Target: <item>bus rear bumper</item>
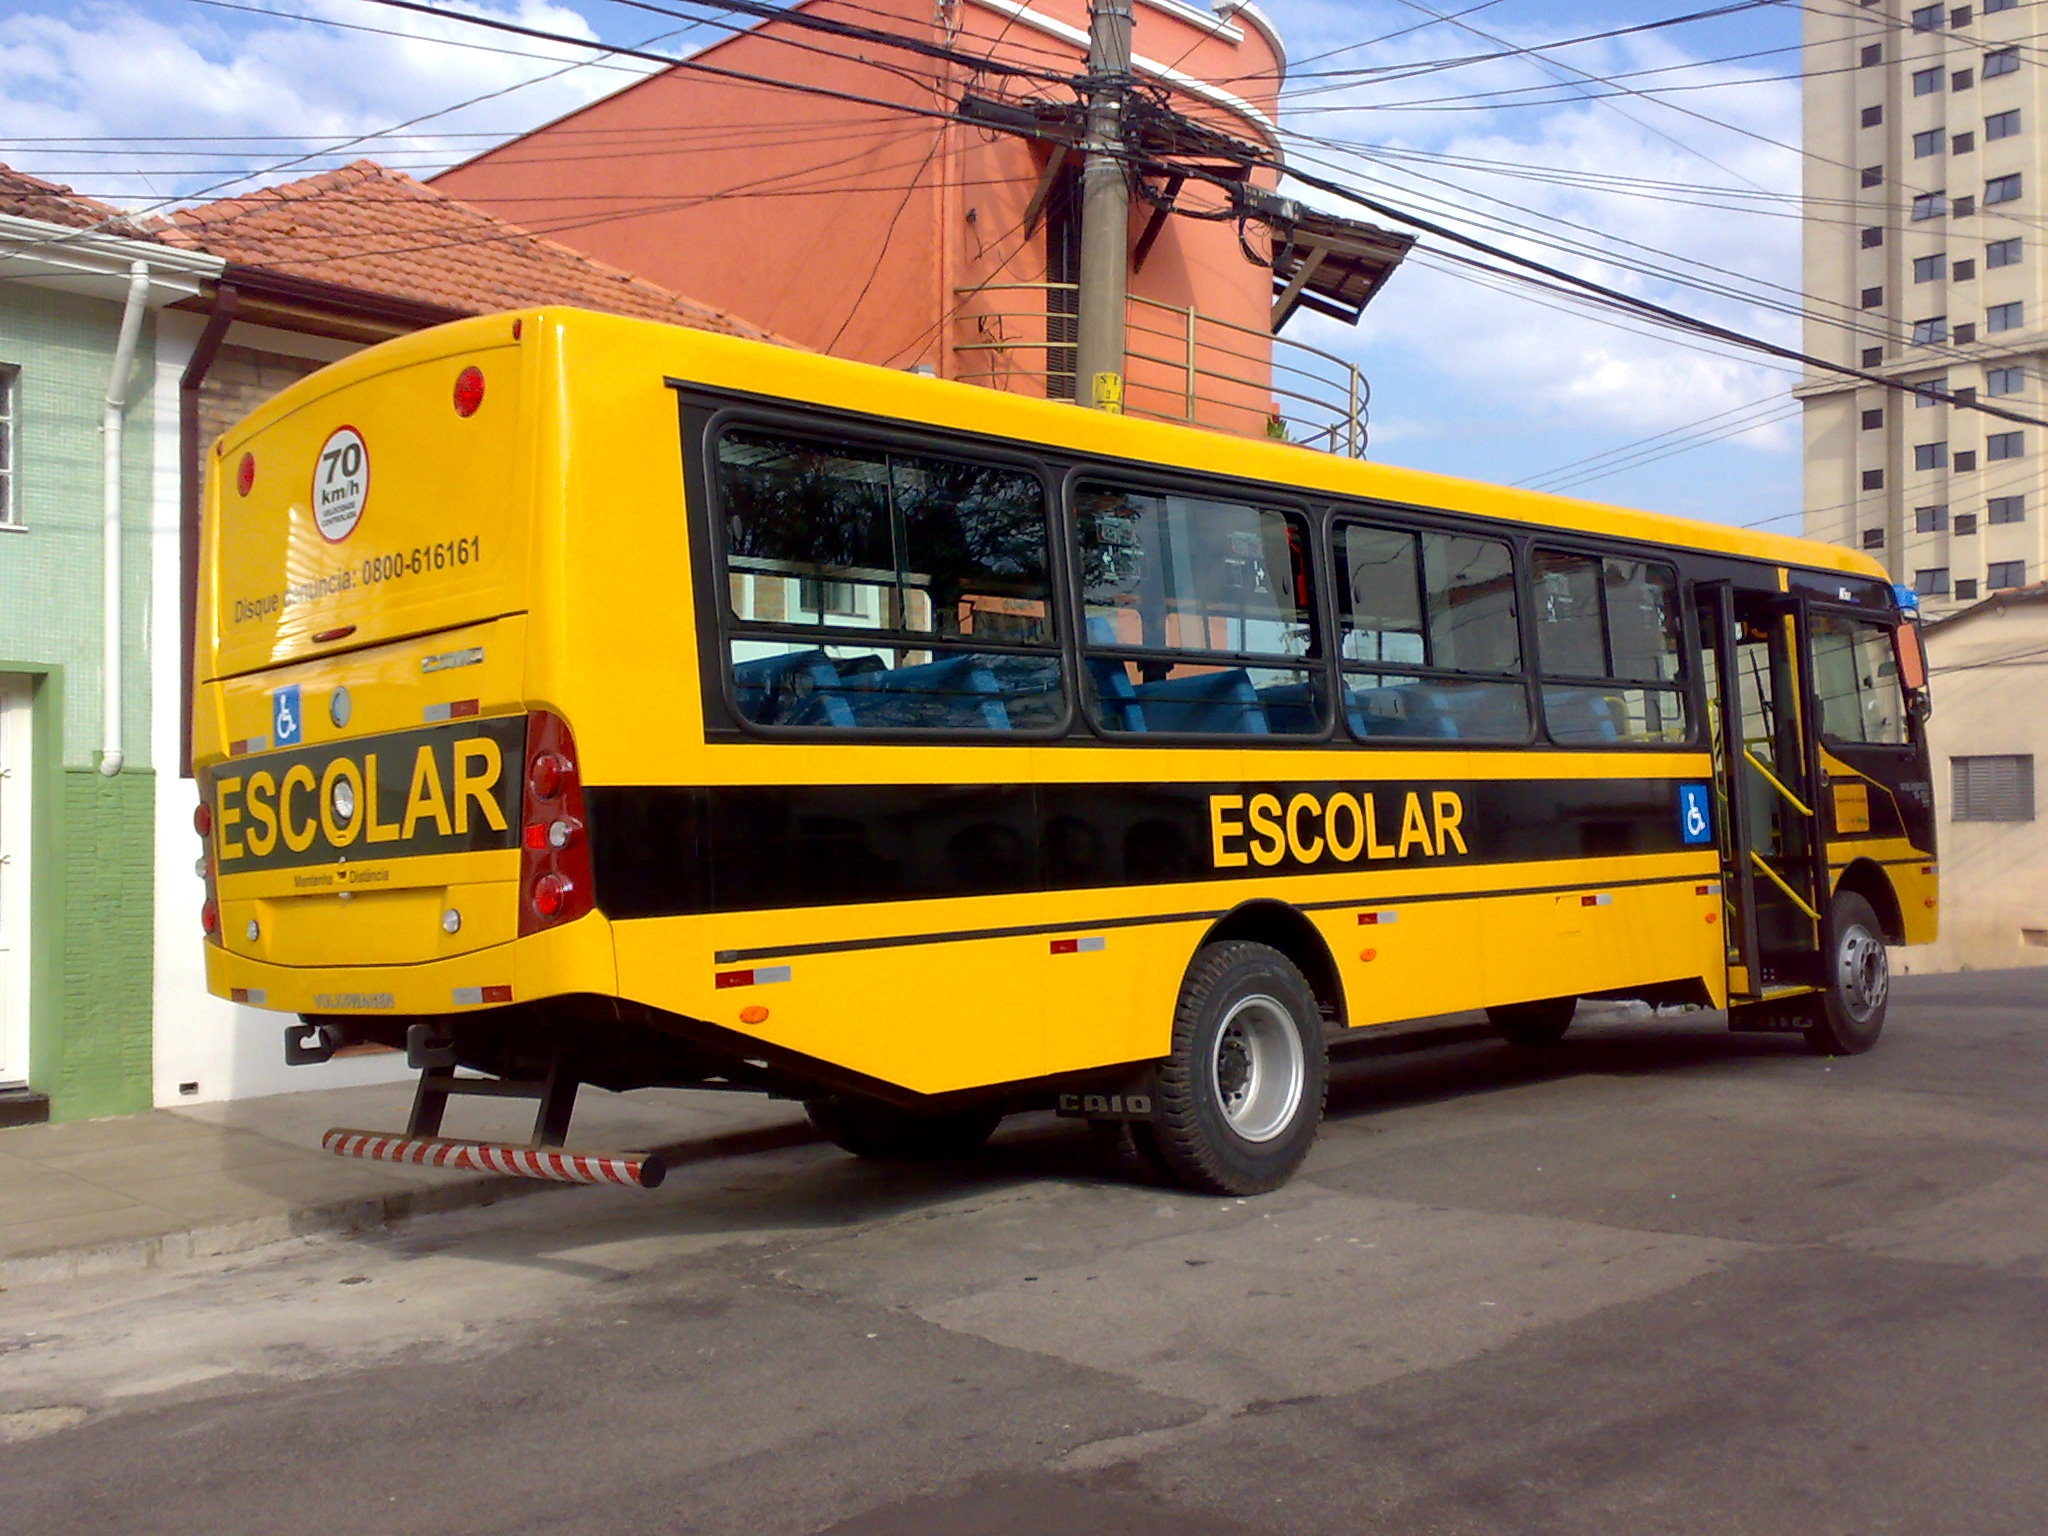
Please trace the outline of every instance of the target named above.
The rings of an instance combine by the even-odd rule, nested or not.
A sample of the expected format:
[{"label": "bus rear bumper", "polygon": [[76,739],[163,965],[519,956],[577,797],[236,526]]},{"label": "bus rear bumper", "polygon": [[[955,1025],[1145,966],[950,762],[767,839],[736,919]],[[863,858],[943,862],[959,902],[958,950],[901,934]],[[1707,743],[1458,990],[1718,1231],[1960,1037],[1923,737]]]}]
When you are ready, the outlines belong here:
[{"label": "bus rear bumper", "polygon": [[346,967],[293,967],[233,952],[219,945],[207,945],[206,968],[208,991],[236,1003],[283,1013],[399,1017],[457,1014],[574,993],[616,993],[617,975],[611,925],[594,912],[560,927],[466,954],[414,964]]}]

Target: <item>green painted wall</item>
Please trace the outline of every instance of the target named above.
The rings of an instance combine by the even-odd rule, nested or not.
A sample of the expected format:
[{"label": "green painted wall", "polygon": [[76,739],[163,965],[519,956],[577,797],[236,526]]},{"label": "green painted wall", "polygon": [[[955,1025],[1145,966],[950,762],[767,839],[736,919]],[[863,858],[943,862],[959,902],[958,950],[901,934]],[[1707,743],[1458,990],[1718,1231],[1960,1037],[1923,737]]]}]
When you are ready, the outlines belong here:
[{"label": "green painted wall", "polygon": [[0,530],[0,670],[36,676],[30,904],[35,928],[31,966],[30,1085],[50,1095],[53,1118],[69,1119],[146,1110],[151,1101],[154,775],[149,770],[149,674],[146,630],[154,434],[152,320],[146,323],[129,387],[124,440],[122,676],[126,772],[111,781],[96,774],[102,695],[102,411],[122,306],[12,283],[0,285],[0,361],[19,368],[13,465],[21,528]]}]

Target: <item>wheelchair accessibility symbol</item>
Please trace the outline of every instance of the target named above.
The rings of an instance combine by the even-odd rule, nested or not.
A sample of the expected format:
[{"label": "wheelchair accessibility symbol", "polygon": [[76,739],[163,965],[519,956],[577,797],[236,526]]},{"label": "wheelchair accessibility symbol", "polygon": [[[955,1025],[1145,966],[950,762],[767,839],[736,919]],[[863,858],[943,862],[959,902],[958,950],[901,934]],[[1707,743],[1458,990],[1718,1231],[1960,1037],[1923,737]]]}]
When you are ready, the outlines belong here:
[{"label": "wheelchair accessibility symbol", "polygon": [[273,746],[280,748],[301,744],[303,721],[300,708],[300,687],[293,685],[273,692]]},{"label": "wheelchair accessibility symbol", "polygon": [[1682,842],[1687,845],[1707,844],[1713,840],[1709,786],[1705,784],[1682,784],[1678,786],[1679,800],[1679,818]]}]

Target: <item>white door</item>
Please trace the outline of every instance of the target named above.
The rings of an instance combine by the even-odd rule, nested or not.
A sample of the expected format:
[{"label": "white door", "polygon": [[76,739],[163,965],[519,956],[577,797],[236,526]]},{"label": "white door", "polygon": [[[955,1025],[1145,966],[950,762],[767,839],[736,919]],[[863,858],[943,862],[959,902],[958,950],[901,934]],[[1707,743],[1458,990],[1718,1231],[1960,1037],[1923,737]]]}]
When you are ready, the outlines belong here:
[{"label": "white door", "polygon": [[25,1081],[28,1069],[29,862],[30,718],[30,691],[26,678],[0,675],[0,1084]]}]

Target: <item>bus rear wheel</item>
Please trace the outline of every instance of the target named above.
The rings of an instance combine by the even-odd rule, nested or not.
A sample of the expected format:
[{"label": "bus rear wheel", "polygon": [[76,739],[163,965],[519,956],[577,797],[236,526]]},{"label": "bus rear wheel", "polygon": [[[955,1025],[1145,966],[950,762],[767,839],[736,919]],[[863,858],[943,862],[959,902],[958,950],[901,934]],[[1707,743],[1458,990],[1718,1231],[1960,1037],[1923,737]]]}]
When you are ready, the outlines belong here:
[{"label": "bus rear wheel", "polygon": [[1864,1053],[1876,1045],[1883,1027],[1889,994],[1889,967],[1882,926],[1868,900],[1853,892],[1841,892],[1834,900],[1829,928],[1832,937],[1826,986],[1807,1003],[1806,1040],[1816,1054],[1839,1056]]},{"label": "bus rear wheel", "polygon": [[1552,1047],[1560,1043],[1573,1021],[1578,1000],[1575,996],[1493,1007],[1486,1010],[1490,1025],[1504,1040],[1520,1048],[1537,1049]]},{"label": "bus rear wheel", "polygon": [[988,1106],[935,1113],[920,1112],[872,1101],[833,1096],[807,1100],[804,1107],[813,1126],[830,1142],[855,1156],[878,1161],[947,1161],[971,1156],[985,1144],[1003,1117],[1000,1108]]},{"label": "bus rear wheel", "polygon": [[1327,1087],[1327,1058],[1320,1010],[1302,973],[1276,949],[1243,940],[1206,945],[1191,964],[1175,1011],[1172,1054],[1156,1068],[1153,1111],[1147,1139],[1174,1178],[1203,1193],[1245,1195],[1267,1192],[1282,1185],[1304,1161],[1322,1117]]}]

